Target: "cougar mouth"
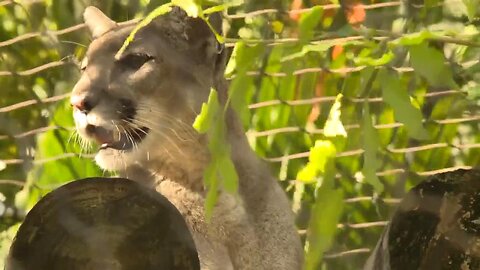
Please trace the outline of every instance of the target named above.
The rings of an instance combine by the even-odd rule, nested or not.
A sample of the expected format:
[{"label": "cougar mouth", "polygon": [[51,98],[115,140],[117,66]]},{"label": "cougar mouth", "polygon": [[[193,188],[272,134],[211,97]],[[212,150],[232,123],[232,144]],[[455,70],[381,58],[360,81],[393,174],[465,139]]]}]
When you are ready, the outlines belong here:
[{"label": "cougar mouth", "polygon": [[127,151],[131,150],[139,145],[145,138],[149,132],[149,127],[140,127],[136,128],[128,127],[121,127],[116,130],[110,130],[103,127],[93,126],[87,127],[87,132],[100,146],[99,150],[111,149],[118,150]]}]

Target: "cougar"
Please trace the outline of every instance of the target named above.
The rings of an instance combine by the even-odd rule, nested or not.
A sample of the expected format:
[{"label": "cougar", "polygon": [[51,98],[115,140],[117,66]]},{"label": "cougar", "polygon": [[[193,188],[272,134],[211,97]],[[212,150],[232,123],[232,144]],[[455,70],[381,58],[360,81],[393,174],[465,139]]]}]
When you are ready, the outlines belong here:
[{"label": "cougar", "polygon": [[[239,178],[239,194],[232,194],[219,189],[217,202],[210,220],[206,220],[204,207],[207,191],[203,183],[203,173],[210,160],[206,134],[198,134],[191,125],[207,100],[212,87],[216,89],[221,104],[226,105],[228,84],[223,75],[227,54],[218,43],[214,34],[204,20],[187,16],[181,8],[174,8],[168,13],[158,17],[137,32],[133,40],[120,55],[116,55],[135,25],[118,25],[95,7],[88,7],[84,13],[85,22],[93,37],[81,66],[81,77],[74,87],[71,97],[76,128],[81,137],[89,141],[94,141],[100,146],[94,160],[100,167],[155,189],[170,200],[183,215],[193,236],[203,270],[251,269],[294,270],[301,269],[303,253],[288,199],[266,164],[257,157],[248,144],[242,125],[232,109],[228,109],[225,118],[227,139],[231,152],[231,158]],[[214,15],[210,20],[213,27],[220,29],[221,17]]]}]

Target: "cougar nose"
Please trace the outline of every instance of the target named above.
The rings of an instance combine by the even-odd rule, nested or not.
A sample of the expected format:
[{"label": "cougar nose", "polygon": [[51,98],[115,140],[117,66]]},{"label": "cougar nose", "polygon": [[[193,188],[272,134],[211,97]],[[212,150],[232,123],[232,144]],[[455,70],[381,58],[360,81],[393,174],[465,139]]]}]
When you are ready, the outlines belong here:
[{"label": "cougar nose", "polygon": [[93,103],[91,101],[87,96],[83,95],[71,95],[70,102],[73,107],[78,110],[86,114],[91,111],[93,107]]}]

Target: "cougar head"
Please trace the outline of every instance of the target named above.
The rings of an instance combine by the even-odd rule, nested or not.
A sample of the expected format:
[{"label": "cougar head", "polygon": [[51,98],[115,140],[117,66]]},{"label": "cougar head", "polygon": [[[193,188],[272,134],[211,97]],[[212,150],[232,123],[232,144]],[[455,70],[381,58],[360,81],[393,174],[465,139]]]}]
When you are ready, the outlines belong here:
[{"label": "cougar head", "polygon": [[[107,170],[122,170],[134,163],[172,153],[172,149],[185,141],[199,139],[191,126],[203,103],[207,98],[215,77],[218,72],[219,46],[212,31],[202,19],[188,17],[182,9],[174,8],[167,14],[156,18],[150,23],[136,32],[134,39],[120,56],[117,53],[135,26],[120,26],[95,7],[89,7],[85,10],[84,18],[93,38],[81,66],[81,77],[74,87],[71,97],[77,131],[82,138],[95,142],[100,146],[95,158],[99,166]],[[211,23],[218,24],[222,21],[217,19]]]}]

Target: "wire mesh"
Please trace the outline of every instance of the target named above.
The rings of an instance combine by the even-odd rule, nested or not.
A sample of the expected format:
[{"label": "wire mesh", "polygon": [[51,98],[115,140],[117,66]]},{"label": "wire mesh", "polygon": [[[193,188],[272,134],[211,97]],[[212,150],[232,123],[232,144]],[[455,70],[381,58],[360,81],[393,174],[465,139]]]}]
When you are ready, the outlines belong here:
[{"label": "wire mesh", "polygon": [[[394,140],[378,149],[384,163],[375,173],[386,182],[402,184],[407,187],[430,175],[459,168],[470,168],[477,165],[480,152],[480,138],[478,132],[480,117],[475,108],[467,112],[446,112],[443,118],[425,118],[423,123],[432,129],[447,130],[454,134],[445,138],[439,135],[429,140],[423,141],[409,140],[397,144]],[[15,189],[6,190],[5,194],[13,194],[26,184],[33,166],[39,166],[50,163],[58,163],[75,157],[90,160],[93,155],[73,151],[43,158],[36,157],[34,149],[38,138],[43,134],[50,132],[72,133],[75,127],[56,125],[48,120],[54,117],[51,112],[59,104],[66,103],[70,84],[57,91],[51,91],[49,96],[42,97],[29,91],[16,99],[4,98],[0,101],[0,125],[2,125],[0,137],[0,163],[8,168],[0,173],[0,182],[0,192],[3,186],[11,186]],[[369,214],[362,217],[345,217],[337,226],[339,233],[337,238],[338,242],[325,256],[326,261],[339,261],[358,256],[357,261],[331,264],[335,266],[360,265],[370,251],[382,228],[387,225],[389,215],[402,196],[406,188],[391,189],[382,197],[366,196],[364,191],[358,192],[353,188],[346,192],[349,197],[345,200],[347,212],[353,209],[365,208]],[[47,61],[26,67],[19,64],[23,59],[8,59],[11,67],[0,71],[0,81],[10,80],[18,83],[22,80],[32,80],[47,76],[60,78],[65,74],[73,84],[78,64],[76,57],[65,57],[59,60]],[[86,40],[85,24],[80,23],[62,29],[27,32],[0,42],[0,51],[25,50],[27,42],[43,42],[45,38],[59,43],[58,38],[66,35],[79,34],[82,41]],[[251,113],[274,108],[313,108],[320,105],[322,111],[329,111],[337,96],[320,94],[309,98],[298,97],[293,99],[274,98],[265,100],[252,98],[248,107]],[[282,71],[250,70],[245,75],[254,79],[278,79],[294,77],[302,78],[311,74],[333,74],[344,77],[364,71],[368,66],[358,66],[331,68],[326,66],[310,67],[300,67],[287,72]],[[276,140],[280,137],[289,139],[304,136],[322,136],[324,131],[320,124],[308,126],[298,124],[264,129],[252,125],[246,134],[252,140]],[[335,154],[339,163],[336,177],[339,182],[362,183],[356,174],[362,170],[357,166],[355,170],[342,169],[342,158],[348,163],[353,159],[361,160],[365,150],[359,142],[356,134],[346,149]],[[306,147],[301,151],[292,153],[285,149],[260,153],[265,161],[272,163],[278,171],[294,162],[294,169],[307,162],[310,152]],[[420,97],[433,104],[449,101],[452,106],[467,99],[468,92],[463,89],[440,89],[430,88]],[[311,8],[286,10],[267,8],[242,13],[228,14],[224,17],[231,21],[250,19],[259,16],[303,14],[310,12]],[[343,101],[354,108],[367,103],[378,107],[377,113],[385,109],[385,101],[381,96],[371,97],[345,96]],[[340,45],[356,40],[371,40],[380,41],[393,37],[386,35],[373,36],[356,35],[347,37],[311,39],[311,43],[328,40],[334,45]],[[273,47],[299,43],[299,37],[283,37],[268,39],[241,39],[249,44],[262,44]],[[404,133],[404,124],[395,121],[374,123],[374,128],[380,132]],[[366,12],[389,9],[398,9],[403,5],[400,1],[362,5]],[[428,159],[440,154],[450,156],[449,161],[439,168],[428,163]],[[458,38],[444,38],[441,42],[473,46],[480,46],[474,41]],[[431,153],[422,166],[406,162],[419,153]],[[362,128],[357,119],[344,123],[348,134]],[[280,177],[287,191],[298,184],[299,180]],[[411,66],[392,67],[398,74],[415,72]],[[327,4],[322,6],[324,11],[341,9],[339,4]],[[0,1],[0,9],[14,6],[17,1]],[[228,36],[226,46],[231,47],[240,39]],[[473,66],[479,61],[468,61],[458,65],[463,66]],[[30,118],[34,122],[18,123],[18,119]],[[73,70],[66,73],[49,73],[56,70]],[[300,226],[299,234],[305,236],[306,228]],[[139,20],[134,18],[121,24],[130,24]],[[42,4],[46,2],[36,0],[28,4]],[[37,121],[42,113],[48,113],[47,117]],[[42,62],[52,57],[42,57]],[[12,92],[17,89],[1,89]],[[234,74],[227,79],[235,80]],[[7,56],[2,53],[0,59]],[[435,150],[447,151],[441,153]]]}]

